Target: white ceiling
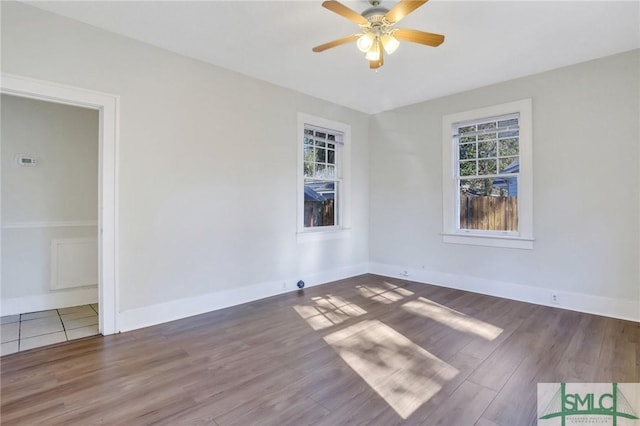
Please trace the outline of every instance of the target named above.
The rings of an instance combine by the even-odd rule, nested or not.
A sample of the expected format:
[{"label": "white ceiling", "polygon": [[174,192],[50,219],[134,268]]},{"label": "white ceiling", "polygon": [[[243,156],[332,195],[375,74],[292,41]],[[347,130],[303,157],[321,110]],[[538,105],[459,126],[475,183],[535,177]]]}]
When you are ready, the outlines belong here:
[{"label": "white ceiling", "polygon": [[[321,7],[321,0],[275,1],[161,1],[126,1],[26,2],[32,5],[120,34],[222,67],[367,113],[374,113],[580,62],[640,47],[640,5],[639,1],[474,1],[431,0],[400,22],[399,27],[444,34],[447,38],[440,47],[435,48],[404,42],[379,71],[372,71],[353,42],[318,54],[311,51],[312,46],[358,32],[357,26],[344,18]],[[360,13],[368,7],[368,1],[342,2]],[[386,0],[381,5],[390,8],[397,2]]]}]

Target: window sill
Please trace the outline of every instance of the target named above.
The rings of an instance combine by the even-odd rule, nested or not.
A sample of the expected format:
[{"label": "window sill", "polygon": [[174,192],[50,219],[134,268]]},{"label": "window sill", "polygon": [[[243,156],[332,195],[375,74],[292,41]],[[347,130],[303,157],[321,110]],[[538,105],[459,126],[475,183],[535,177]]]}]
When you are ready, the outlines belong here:
[{"label": "window sill", "polygon": [[443,242],[447,243],[494,247],[508,248],[525,249],[532,250],[534,246],[534,239],[521,237],[511,236],[487,235],[459,234],[442,234],[443,238]]},{"label": "window sill", "polygon": [[333,229],[325,230],[322,229],[318,230],[308,230],[297,233],[297,242],[300,243],[339,239],[351,238],[351,228],[331,228]]}]

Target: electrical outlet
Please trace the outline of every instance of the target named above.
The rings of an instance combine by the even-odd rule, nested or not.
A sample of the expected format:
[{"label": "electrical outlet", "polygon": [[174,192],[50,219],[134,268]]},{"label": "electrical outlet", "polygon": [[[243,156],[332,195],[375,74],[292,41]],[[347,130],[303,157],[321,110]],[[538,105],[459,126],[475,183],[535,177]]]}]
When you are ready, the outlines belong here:
[{"label": "electrical outlet", "polygon": [[551,303],[555,304],[559,304],[559,297],[558,293],[554,292],[552,292],[551,295]]},{"label": "electrical outlet", "polygon": [[404,277],[408,277],[409,276],[409,272],[406,270],[403,271],[399,274]]}]

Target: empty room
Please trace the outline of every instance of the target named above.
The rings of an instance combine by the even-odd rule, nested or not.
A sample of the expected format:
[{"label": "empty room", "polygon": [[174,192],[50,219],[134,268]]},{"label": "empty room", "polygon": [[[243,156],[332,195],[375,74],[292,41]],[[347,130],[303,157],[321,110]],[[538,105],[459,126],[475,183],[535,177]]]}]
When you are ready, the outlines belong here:
[{"label": "empty room", "polygon": [[640,3],[636,1],[553,1],[363,0],[351,1],[1,1],[1,81],[0,424],[5,425],[346,425],[552,426],[605,424],[625,426],[640,425]]}]

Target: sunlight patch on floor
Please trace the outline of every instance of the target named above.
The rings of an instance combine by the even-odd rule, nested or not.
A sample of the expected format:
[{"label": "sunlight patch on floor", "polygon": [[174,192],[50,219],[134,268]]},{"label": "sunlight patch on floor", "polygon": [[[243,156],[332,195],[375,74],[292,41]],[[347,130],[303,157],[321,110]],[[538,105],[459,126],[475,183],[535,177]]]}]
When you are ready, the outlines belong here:
[{"label": "sunlight patch on floor", "polygon": [[419,298],[403,304],[402,308],[408,312],[428,318],[459,331],[476,335],[488,340],[493,340],[501,334],[503,329],[466,315],[462,313],[422,297]]},{"label": "sunlight patch on floor", "polygon": [[458,374],[458,370],[430,353],[390,327],[377,320],[366,320],[324,336],[324,340],[336,350],[343,360],[405,420],[417,409],[435,395],[444,385]]},{"label": "sunlight patch on floor", "polygon": [[390,304],[396,302],[414,294],[414,293],[402,287],[385,282],[381,286],[373,285],[360,285],[356,286],[361,295],[366,298],[385,304]]},{"label": "sunlight patch on floor", "polygon": [[348,319],[358,317],[366,314],[367,312],[359,306],[348,301],[340,297],[328,295],[323,297],[312,297],[314,305],[297,305],[293,307],[299,315],[308,322],[309,325],[315,330],[321,330],[335,325],[340,324]]}]

